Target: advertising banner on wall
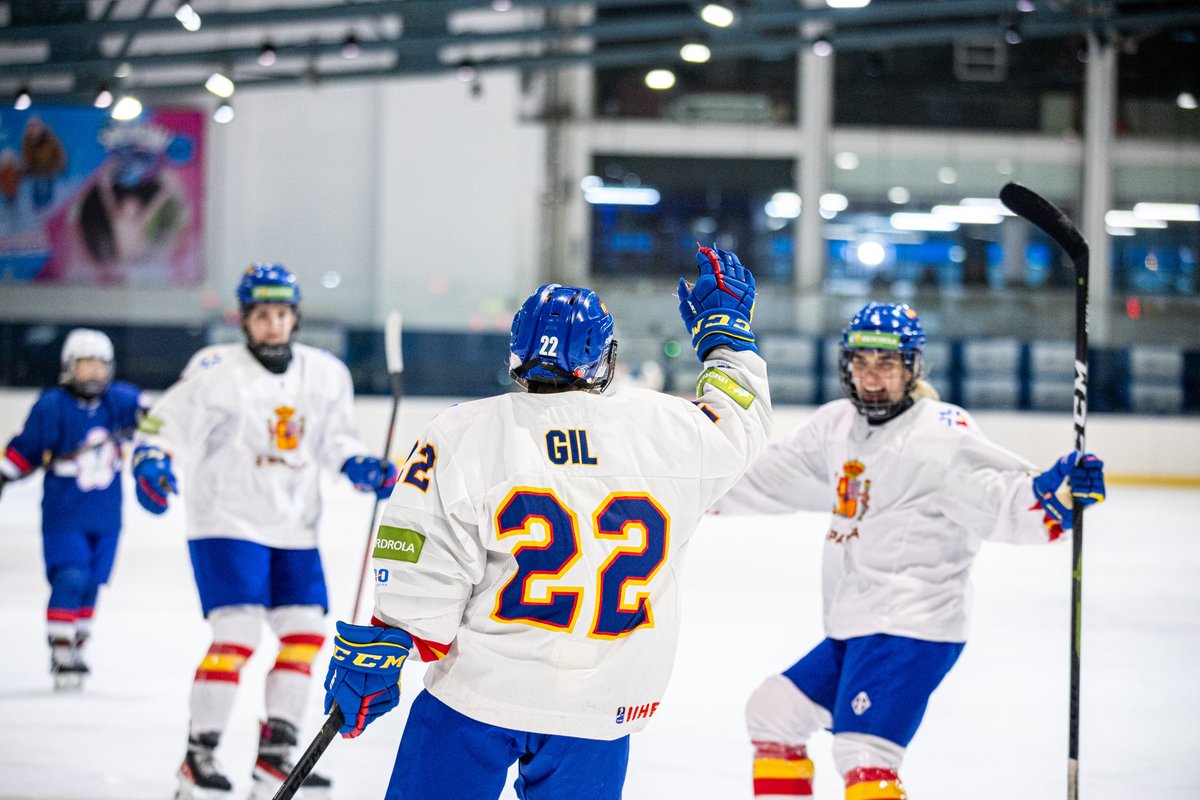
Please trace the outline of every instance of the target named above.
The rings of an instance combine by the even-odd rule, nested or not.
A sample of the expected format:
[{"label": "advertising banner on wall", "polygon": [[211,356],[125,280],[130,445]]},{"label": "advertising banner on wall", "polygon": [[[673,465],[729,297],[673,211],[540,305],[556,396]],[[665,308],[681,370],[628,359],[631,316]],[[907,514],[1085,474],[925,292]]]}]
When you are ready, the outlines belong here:
[{"label": "advertising banner on wall", "polygon": [[104,109],[36,106],[26,110],[0,109],[0,283],[42,283],[63,285],[162,288],[198,285],[203,279],[204,114],[189,110],[146,110],[136,121],[115,122]]}]

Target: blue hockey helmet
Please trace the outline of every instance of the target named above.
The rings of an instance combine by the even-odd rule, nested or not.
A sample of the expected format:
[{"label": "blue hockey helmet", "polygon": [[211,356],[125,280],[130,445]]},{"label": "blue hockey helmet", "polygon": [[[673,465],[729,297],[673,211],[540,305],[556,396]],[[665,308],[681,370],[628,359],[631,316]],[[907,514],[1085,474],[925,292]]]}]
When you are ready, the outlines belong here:
[{"label": "blue hockey helmet", "polygon": [[613,318],[593,290],[546,283],[527,299],[514,317],[511,331],[509,368],[511,377],[524,387],[536,384],[582,389],[598,393],[603,391],[612,379],[616,344],[613,333]]},{"label": "blue hockey helmet", "polygon": [[[922,373],[922,353],[927,339],[917,313],[906,303],[872,303],[867,304],[853,316],[842,333],[839,360],[839,377],[844,393],[869,421],[879,423],[893,418],[912,405],[911,391]],[[863,350],[900,353],[908,374],[903,396],[897,400],[864,398],[859,395],[851,376],[852,353]]]},{"label": "blue hockey helmet", "polygon": [[262,303],[284,303],[298,308],[301,298],[300,286],[295,275],[281,264],[267,263],[256,263],[248,267],[241,278],[236,291],[237,300],[243,313],[252,306]]}]

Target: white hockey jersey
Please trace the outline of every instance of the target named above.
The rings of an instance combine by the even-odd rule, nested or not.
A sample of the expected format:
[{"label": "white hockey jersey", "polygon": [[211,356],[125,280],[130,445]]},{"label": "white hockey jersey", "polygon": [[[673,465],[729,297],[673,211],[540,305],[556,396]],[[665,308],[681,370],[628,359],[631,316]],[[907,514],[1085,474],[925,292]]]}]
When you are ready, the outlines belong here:
[{"label": "white hockey jersey", "polygon": [[180,380],[163,394],[142,422],[143,440],[170,452],[188,514],[187,534],[190,539],[221,537],[243,539],[282,549],[304,549],[317,547],[317,525],[320,515],[319,466],[338,471],[347,458],[367,452],[354,429],[352,384],[347,367],[329,352],[300,344],[292,344],[293,357],[286,371],[278,376],[265,369],[242,344],[204,347],[191,358]]},{"label": "white hockey jersey", "polygon": [[637,388],[611,396],[572,391],[554,394],[510,394],[457,405],[436,417],[417,442],[384,513],[375,543],[376,619],[418,637],[422,658],[449,653],[426,671],[427,690],[455,710],[482,722],[527,731],[608,740],[642,729],[658,709],[671,670],[678,636],[680,574],[689,539],[708,506],[733,484],[766,442],[772,418],[764,364],[756,354],[717,348],[702,374],[700,400],[694,401]]},{"label": "white hockey jersey", "polygon": [[986,439],[967,412],[949,403],[924,398],[889,423],[870,426],[848,399],[822,405],[809,422],[770,446],[739,483],[714,506],[715,513],[785,513],[801,510],[833,512],[825,540],[823,562],[824,627],[828,636],[839,640],[880,633],[934,641],[961,642],[966,640],[970,596],[969,569],[983,539],[1020,543],[1043,543],[1061,531],[1049,528],[1033,493],[1031,464]]}]

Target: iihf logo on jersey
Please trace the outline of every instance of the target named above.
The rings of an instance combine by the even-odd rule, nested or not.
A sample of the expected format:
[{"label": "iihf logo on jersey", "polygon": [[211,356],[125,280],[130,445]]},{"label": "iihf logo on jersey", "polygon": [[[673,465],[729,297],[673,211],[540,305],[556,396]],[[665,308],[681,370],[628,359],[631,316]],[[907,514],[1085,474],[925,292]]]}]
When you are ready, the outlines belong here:
[{"label": "iihf logo on jersey", "polygon": [[657,701],[635,706],[621,706],[617,707],[615,722],[618,725],[653,716],[660,703]]},{"label": "iihf logo on jersey", "polygon": [[869,508],[870,488],[871,483],[869,479],[860,482],[859,478],[865,470],[865,465],[858,460],[852,460],[845,463],[843,467],[843,475],[837,482],[837,501],[833,510],[835,514],[847,518],[860,520]]},{"label": "iihf logo on jersey", "polygon": [[281,406],[274,409],[277,418],[268,421],[268,434],[273,440],[275,448],[282,451],[296,450],[304,433],[304,416],[294,419],[297,410],[288,406]]},{"label": "iihf logo on jersey", "polygon": [[969,426],[964,412],[960,409],[945,409],[939,412],[939,421],[950,427],[967,427]]}]

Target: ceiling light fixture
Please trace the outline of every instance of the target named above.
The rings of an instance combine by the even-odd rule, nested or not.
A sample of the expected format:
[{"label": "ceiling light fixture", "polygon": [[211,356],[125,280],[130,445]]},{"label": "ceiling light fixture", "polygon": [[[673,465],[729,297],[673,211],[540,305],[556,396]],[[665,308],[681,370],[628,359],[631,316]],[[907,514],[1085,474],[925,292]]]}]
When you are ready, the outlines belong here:
[{"label": "ceiling light fixture", "polygon": [[706,4],[701,10],[700,15],[701,19],[705,22],[716,27],[724,28],[732,25],[735,20],[734,12],[729,8],[723,5],[714,3]]},{"label": "ceiling light fixture", "polygon": [[832,54],[834,50],[833,46],[829,39],[825,37],[819,37],[812,42],[812,53],[819,57],[826,57]]},{"label": "ceiling light fixture", "polygon": [[114,99],[112,93],[107,84],[101,83],[93,102],[94,108],[104,109],[109,108],[113,103]]},{"label": "ceiling light fixture", "polygon": [[670,89],[676,84],[676,77],[672,71],[668,69],[654,69],[646,73],[644,80],[646,86],[651,89],[660,91]]},{"label": "ceiling light fixture", "polygon": [[202,24],[200,16],[190,4],[185,0],[177,6],[174,16],[187,31],[191,32],[195,32],[199,30]]},{"label": "ceiling light fixture", "polygon": [[680,56],[682,60],[691,63],[705,63],[711,59],[711,49],[702,43],[685,43],[680,50]]},{"label": "ceiling light fixture", "polygon": [[268,39],[263,43],[257,58],[257,63],[265,68],[271,66],[277,61],[277,53],[276,48],[272,41]]},{"label": "ceiling light fixture", "polygon": [[13,108],[16,110],[25,110],[31,107],[32,103],[32,96],[31,89],[28,84],[23,84],[19,89],[15,97]]},{"label": "ceiling light fixture", "polygon": [[1176,98],[1176,104],[1178,108],[1185,110],[1194,110],[1198,108],[1197,99],[1193,93],[1186,91],[1181,91]]},{"label": "ceiling light fixture", "polygon": [[1004,33],[1004,38],[1007,43],[1011,45],[1015,45],[1019,44],[1024,40],[1016,23],[1012,23],[1007,26]]},{"label": "ceiling light fixture", "polygon": [[111,113],[112,118],[119,121],[126,121],[134,119],[141,115],[143,108],[142,103],[135,97],[131,95],[126,95],[122,97],[113,105]]},{"label": "ceiling light fixture", "polygon": [[344,37],[341,47],[341,54],[344,59],[356,59],[361,53],[361,46],[357,37],[352,31]]},{"label": "ceiling light fixture", "polygon": [[227,101],[222,101],[215,109],[212,117],[214,122],[221,124],[227,124],[234,119],[235,113],[232,104]]},{"label": "ceiling light fixture", "polygon": [[208,91],[217,96],[223,98],[229,98],[234,94],[235,88],[234,82],[224,74],[220,72],[214,72],[205,83],[205,87]]}]

